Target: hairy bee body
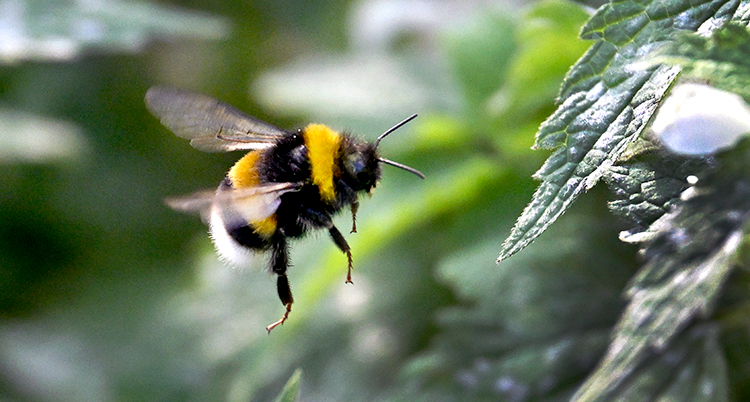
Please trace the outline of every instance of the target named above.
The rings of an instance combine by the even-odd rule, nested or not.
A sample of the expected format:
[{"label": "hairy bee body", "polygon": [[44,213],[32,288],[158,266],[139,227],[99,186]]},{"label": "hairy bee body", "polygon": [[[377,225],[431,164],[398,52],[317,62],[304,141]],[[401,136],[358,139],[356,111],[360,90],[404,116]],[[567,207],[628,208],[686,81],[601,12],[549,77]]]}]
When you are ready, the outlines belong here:
[{"label": "hairy bee body", "polygon": [[[234,265],[245,265],[251,255],[235,248],[242,247],[260,251],[274,250],[281,247],[282,238],[298,238],[312,230],[321,229],[333,230],[332,236],[339,246],[340,234],[333,224],[331,217],[346,207],[356,206],[358,202],[358,192],[370,192],[380,178],[380,168],[377,162],[366,165],[365,160],[375,160],[375,149],[368,143],[358,141],[346,134],[341,134],[321,125],[313,125],[280,138],[277,143],[266,149],[251,151],[236,163],[219,186],[218,193],[276,183],[302,183],[297,190],[280,195],[276,212],[261,220],[251,221],[233,218],[241,215],[225,206],[215,209],[210,218],[211,233],[219,254]],[[363,167],[357,176],[348,175],[342,159],[345,155],[360,159]],[[330,158],[311,158],[310,154],[327,152],[332,149]],[[281,273],[281,267],[270,265],[274,273]],[[346,253],[349,246],[340,246]]]},{"label": "hairy bee body", "polygon": [[195,148],[210,152],[218,151],[251,150],[235,163],[215,191],[198,193],[168,200],[168,204],[177,210],[202,212],[208,219],[211,237],[220,256],[230,263],[241,266],[248,264],[256,252],[270,251],[269,269],[277,276],[278,297],[287,309],[281,319],[267,327],[268,331],[283,323],[290,313],[293,299],[286,273],[289,263],[288,239],[300,237],[313,230],[326,229],[336,245],[348,258],[347,283],[351,283],[352,258],[349,245],[333,223],[332,217],[346,207],[351,207],[353,222],[352,232],[356,231],[356,214],[359,194],[371,192],[380,178],[380,164],[385,163],[404,169],[422,177],[421,173],[407,166],[379,157],[377,151],[379,140],[417,115],[412,116],[382,134],[374,144],[340,133],[320,124],[311,124],[297,131],[286,131],[247,115],[230,106],[200,94],[162,87],[153,87],[146,94],[146,104],[150,111],[179,136],[189,140]]}]

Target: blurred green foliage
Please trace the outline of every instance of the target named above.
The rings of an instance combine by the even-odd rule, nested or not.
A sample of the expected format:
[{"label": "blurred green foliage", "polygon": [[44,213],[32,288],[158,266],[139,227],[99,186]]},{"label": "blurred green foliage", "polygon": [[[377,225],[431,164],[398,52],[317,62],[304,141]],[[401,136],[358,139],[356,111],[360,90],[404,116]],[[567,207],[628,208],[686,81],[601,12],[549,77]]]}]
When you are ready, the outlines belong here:
[{"label": "blurred green foliage", "polygon": [[[576,37],[589,15],[580,5],[551,0],[515,9],[465,1],[460,7],[442,2],[208,2],[184,0],[167,4],[118,2],[53,3],[65,12],[51,13],[36,1],[5,2],[3,25],[17,12],[20,17],[7,26],[16,47],[4,55],[0,79],[0,399],[9,401],[294,400],[298,391],[303,400],[568,400],[602,358],[624,303],[620,293],[636,269],[635,248],[616,239],[621,226],[606,209],[607,193],[595,188],[525,252],[497,266],[494,261],[501,244],[535,187],[530,177],[546,155],[529,151],[538,126],[555,108],[555,97],[566,73],[590,45]],[[388,169],[372,198],[361,201],[357,234],[346,234],[354,255],[354,285],[345,285],[346,259],[324,235],[294,243],[290,276],[296,302],[290,319],[268,336],[264,327],[283,313],[262,255],[254,268],[235,270],[218,262],[201,220],[169,211],[163,197],[215,186],[239,155],[204,155],[170,133],[145,111],[143,95],[155,83],[202,91],[279,126],[293,128],[314,120],[372,139],[399,120],[415,112],[421,116],[382,143],[383,155],[418,168],[428,176],[423,182],[397,169]],[[704,346],[706,361],[717,348],[714,338],[682,339],[676,347]],[[341,215],[338,227],[348,227],[348,217]]]},{"label": "blurred green foliage", "polygon": [[300,369],[297,369],[286,384],[277,398],[275,402],[293,402],[297,400],[299,396],[299,387],[300,379],[302,374]]},{"label": "blurred green foliage", "polygon": [[746,101],[750,100],[749,84],[745,81],[750,75],[750,64],[746,56],[750,50],[750,33],[745,26],[737,23],[732,23],[714,31],[707,37],[684,32],[677,36],[674,41],[660,49],[652,56],[647,59],[654,63],[665,63],[681,66],[683,75],[697,81],[709,81],[713,87],[733,92],[743,97]]},{"label": "blurred green foliage", "polygon": [[[477,5],[456,9],[421,4],[429,9],[395,11],[377,2],[354,5],[321,2],[304,5],[226,2],[214,5],[192,4],[203,12],[138,5],[178,23],[140,32],[141,42],[123,55],[115,34],[104,28],[102,41],[82,43],[67,61],[23,56],[0,70],[3,106],[9,113],[32,115],[26,130],[18,130],[4,117],[3,141],[25,140],[29,144],[3,163],[0,240],[0,333],[0,389],[5,400],[266,400],[274,398],[297,366],[305,370],[301,389],[306,399],[373,400],[400,392],[400,371],[444,331],[440,310],[477,297],[475,291],[459,297],[455,276],[438,274],[447,260],[454,266],[478,244],[498,244],[531,188],[530,170],[540,159],[527,151],[535,128],[551,109],[555,88],[565,70],[586,48],[574,35],[587,16],[576,6],[550,1],[530,10],[486,9]],[[142,99],[147,88],[155,83],[185,87],[212,95],[285,128],[316,120],[372,138],[409,113],[420,112],[420,119],[382,144],[386,156],[422,169],[429,177],[423,183],[395,169],[385,169],[383,182],[359,212],[359,233],[348,236],[355,256],[354,286],[343,284],[345,260],[327,239],[314,237],[295,244],[290,277],[297,301],[290,320],[268,337],[263,328],[281,312],[262,256],[255,267],[237,271],[218,263],[200,220],[171,212],[162,203],[163,197],[214,186],[238,155],[205,155],[172,135],[145,111]],[[496,270],[487,245],[484,259],[474,256],[465,265],[465,277],[483,278],[486,270]],[[130,14],[115,21],[136,30],[146,21],[126,2],[107,12]],[[109,28],[113,22],[83,9],[68,14]],[[31,157],[51,140],[62,143],[43,157]],[[46,120],[57,126],[48,137],[34,137]],[[61,36],[79,20],[74,18],[52,28]],[[34,3],[17,3],[34,17]],[[249,104],[248,87],[262,106]],[[540,53],[556,63],[537,63]]]}]

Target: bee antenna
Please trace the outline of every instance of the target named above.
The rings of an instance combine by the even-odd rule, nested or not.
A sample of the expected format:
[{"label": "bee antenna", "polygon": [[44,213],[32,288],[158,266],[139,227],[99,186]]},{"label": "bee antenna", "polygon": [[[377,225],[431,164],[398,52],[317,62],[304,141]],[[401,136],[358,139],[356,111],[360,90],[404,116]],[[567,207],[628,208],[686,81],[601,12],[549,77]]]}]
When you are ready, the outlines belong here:
[{"label": "bee antenna", "polygon": [[[379,162],[387,164],[407,171],[412,173],[423,179],[425,178],[424,174],[417,170],[413,168],[403,164],[383,158],[378,157]],[[400,124],[402,124],[417,116],[415,115],[405,121]]]},{"label": "bee antenna", "polygon": [[[413,115],[405,119],[399,123],[395,125],[386,131],[377,138],[375,142],[375,147],[377,148],[381,140],[388,135],[404,125],[418,116],[417,114],[413,114]],[[383,163],[387,163],[389,162],[385,162]],[[402,166],[399,167],[403,167],[403,164]]]}]

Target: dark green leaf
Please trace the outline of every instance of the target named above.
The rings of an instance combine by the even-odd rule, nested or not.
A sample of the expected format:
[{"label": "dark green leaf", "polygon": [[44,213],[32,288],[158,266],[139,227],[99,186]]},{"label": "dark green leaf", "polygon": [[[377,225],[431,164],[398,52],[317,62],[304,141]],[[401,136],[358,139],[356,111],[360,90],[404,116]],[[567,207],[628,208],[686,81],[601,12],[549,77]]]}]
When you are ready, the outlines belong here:
[{"label": "dark green leaf", "polygon": [[695,3],[686,0],[667,2],[640,1],[616,1],[601,7],[584,28],[582,34],[584,38],[598,40],[570,71],[561,90],[561,104],[557,111],[544,123],[537,134],[536,148],[556,149],[535,176],[543,181],[503,245],[499,260],[506,258],[528,245],[554,222],[580,194],[589,189],[610,169],[627,147],[644,129],[679,71],[676,67],[659,67],[642,70],[631,67],[650,49],[668,40],[678,30],[695,31],[704,24],[714,25],[729,18],[739,3],[724,0]]},{"label": "dark green leaf", "polygon": [[652,353],[665,354],[684,328],[692,322],[705,320],[713,311],[715,302],[734,265],[750,216],[750,141],[745,140],[735,149],[718,156],[717,166],[694,186],[683,194],[675,209],[655,222],[650,229],[654,234],[643,253],[646,259],[644,266],[632,281],[627,292],[630,302],[617,327],[609,350],[599,368],[579,391],[578,399],[582,401],[607,400],[640,375],[640,369]]},{"label": "dark green leaf", "polygon": [[610,210],[616,215],[625,221],[635,225],[635,228],[629,231],[628,236],[635,234],[646,228],[657,219],[670,210],[679,194],[688,187],[686,178],[690,175],[705,169],[708,162],[704,159],[696,158],[682,158],[674,156],[658,155],[654,157],[640,158],[636,161],[613,166],[602,178],[617,199],[609,203]]},{"label": "dark green leaf", "polygon": [[675,40],[657,52],[648,63],[662,63],[681,66],[683,70],[683,75],[702,81],[708,81],[712,86],[738,94],[746,100],[750,100],[750,60],[747,56],[750,52],[750,33],[745,26],[734,24],[729,24],[724,27],[715,31],[709,37],[692,33],[684,33],[676,36]]},{"label": "dark green leaf", "polygon": [[[424,354],[410,363],[403,374],[407,383],[419,384],[419,394],[410,393],[401,399],[413,401],[415,397],[440,395],[440,400],[564,401],[570,398],[577,386],[594,366],[606,347],[610,327],[621,308],[620,290],[631,271],[630,260],[610,250],[624,245],[610,232],[605,235],[614,219],[601,206],[597,209],[588,204],[588,208],[575,209],[563,222],[552,229],[554,235],[541,239],[543,252],[520,255],[495,269],[486,266],[486,257],[494,252],[493,239],[464,252],[458,253],[440,265],[439,274],[466,302],[459,306],[445,309],[439,317],[440,335]],[[577,233],[577,237],[562,234]]]},{"label": "dark green leaf", "polygon": [[727,369],[722,348],[718,340],[718,325],[703,324],[684,332],[667,348],[659,353],[649,352],[641,364],[634,369],[628,380],[610,394],[603,396],[594,396],[588,391],[596,391],[596,384],[590,383],[582,388],[576,400],[619,401],[642,401],[653,400],[721,402],[727,400],[728,396],[726,373]]}]

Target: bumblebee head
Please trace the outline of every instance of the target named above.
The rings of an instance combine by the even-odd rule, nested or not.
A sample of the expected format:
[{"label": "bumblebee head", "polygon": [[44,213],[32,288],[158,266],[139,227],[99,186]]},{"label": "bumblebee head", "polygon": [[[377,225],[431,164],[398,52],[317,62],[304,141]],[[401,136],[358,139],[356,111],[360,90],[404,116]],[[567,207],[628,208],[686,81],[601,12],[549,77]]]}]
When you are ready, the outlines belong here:
[{"label": "bumblebee head", "polygon": [[352,141],[350,145],[346,147],[343,157],[343,166],[347,184],[355,191],[369,191],[374,188],[380,177],[380,172],[379,159],[374,145],[368,143]]},{"label": "bumblebee head", "polygon": [[380,164],[383,163],[403,169],[423,178],[425,177],[422,173],[415,169],[410,167],[378,156],[377,149],[381,140],[388,135],[418,116],[414,114],[391,128],[379,136],[374,144],[359,142],[352,142],[344,147],[343,164],[345,174],[348,178],[347,183],[354,191],[369,191],[373,189],[380,177]]}]

